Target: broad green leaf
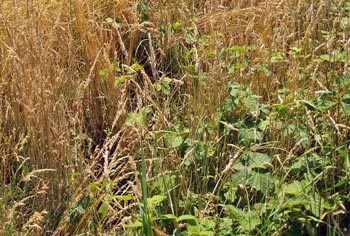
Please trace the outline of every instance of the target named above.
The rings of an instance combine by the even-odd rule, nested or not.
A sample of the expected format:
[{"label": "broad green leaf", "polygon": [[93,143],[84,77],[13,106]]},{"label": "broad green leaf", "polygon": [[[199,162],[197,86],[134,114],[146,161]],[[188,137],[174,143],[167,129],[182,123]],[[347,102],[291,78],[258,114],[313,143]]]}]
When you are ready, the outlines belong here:
[{"label": "broad green leaf", "polygon": [[133,197],[129,195],[110,195],[108,199],[109,200],[111,201],[115,199],[122,201],[128,201],[133,200]]},{"label": "broad green leaf", "polygon": [[195,216],[191,215],[182,215],[177,218],[177,222],[185,221],[189,221],[194,222],[192,221],[196,222],[196,220],[197,220]]},{"label": "broad green leaf", "polygon": [[345,96],[344,94],[342,101],[344,102],[342,103],[349,104],[350,104],[350,94],[346,94]]},{"label": "broad green leaf", "polygon": [[168,174],[163,173],[163,176],[158,178],[155,178],[152,182],[150,186],[150,190],[156,192],[163,192],[167,191],[170,187],[175,186],[175,183],[176,175],[172,173],[166,173]]},{"label": "broad green leaf", "polygon": [[242,89],[240,85],[236,84],[229,84],[228,87],[229,92],[231,97],[236,98],[242,93]]},{"label": "broad green leaf", "polygon": [[261,141],[262,139],[262,133],[255,128],[241,128],[239,131],[239,138],[241,143],[247,145],[248,145],[253,142]]},{"label": "broad green leaf", "polygon": [[223,191],[225,191],[224,195],[225,199],[229,201],[234,202],[237,197],[236,195],[237,187],[233,186],[231,182],[227,182],[227,184],[226,182],[223,188]]},{"label": "broad green leaf", "polygon": [[136,220],[134,223],[126,224],[122,225],[126,228],[139,228],[143,226],[142,222],[140,220]]},{"label": "broad green leaf", "polygon": [[209,231],[215,229],[216,223],[214,219],[215,218],[209,217],[205,217],[201,219],[200,220],[201,229],[204,229]]},{"label": "broad green leaf", "polygon": [[214,236],[214,232],[210,231],[200,231],[199,236]]},{"label": "broad green leaf", "polygon": [[244,212],[240,209],[232,205],[223,205],[223,208],[228,212],[231,217],[232,218],[234,219],[238,217],[244,216]]},{"label": "broad green leaf", "polygon": [[336,106],[337,104],[336,102],[330,101],[324,101],[322,102],[318,104],[317,103],[317,108],[322,111],[324,111],[322,112],[326,111],[331,108]]},{"label": "broad green leaf", "polygon": [[243,100],[243,102],[245,106],[249,111],[249,112],[253,113],[257,113],[259,110],[259,104],[257,98],[257,97],[251,95],[246,97]]},{"label": "broad green leaf", "polygon": [[175,32],[176,30],[177,32],[178,28],[179,30],[182,25],[182,21],[180,20],[175,21],[177,22],[172,23],[172,28]]},{"label": "broad green leaf", "polygon": [[294,54],[298,54],[302,52],[302,49],[297,47],[293,47],[290,49],[290,53]]},{"label": "broad green leaf", "polygon": [[232,219],[225,217],[226,218],[222,218],[220,223],[218,227],[217,235],[220,236],[228,236],[233,235],[233,231],[232,227],[233,223]]},{"label": "broad green leaf", "polygon": [[312,111],[320,111],[320,109],[314,104],[308,101],[304,100],[301,101],[305,104],[306,108]]},{"label": "broad green leaf", "polygon": [[138,112],[137,113],[133,112],[129,113],[126,119],[126,124],[133,125],[135,124],[141,126],[141,127],[145,127],[146,125],[146,118],[147,114],[151,112],[152,111],[151,108],[147,107],[144,107]]},{"label": "broad green leaf", "polygon": [[105,22],[108,23],[114,23],[115,21],[113,18],[109,17],[105,19]]},{"label": "broad green leaf", "polygon": [[270,163],[272,158],[268,155],[263,153],[247,151],[243,154],[248,157],[249,161],[249,166],[252,168],[266,168]]},{"label": "broad green leaf", "polygon": [[161,86],[161,91],[164,93],[162,94],[169,95],[170,93],[170,85],[171,79],[167,77],[166,77],[162,79]]},{"label": "broad green leaf", "polygon": [[291,210],[301,209],[301,207],[306,206],[308,203],[309,205],[309,200],[303,195],[298,195],[300,196],[291,197],[293,198],[288,198],[284,203],[282,207],[282,208],[293,209]]},{"label": "broad green leaf", "polygon": [[323,61],[330,61],[330,55],[326,54],[324,54],[320,56],[320,59]]},{"label": "broad green leaf", "polygon": [[116,77],[115,81],[115,85],[117,86],[122,84],[126,82],[128,80],[132,78],[132,76],[130,75],[124,75]]},{"label": "broad green leaf", "polygon": [[276,104],[275,103],[274,108],[278,113],[278,115],[281,115],[279,116],[284,117],[288,115],[288,107],[284,104]]},{"label": "broad green leaf", "polygon": [[95,191],[99,190],[99,184],[96,182],[92,182],[94,183],[90,183],[88,186],[89,190],[92,192],[97,192]]},{"label": "broad green leaf", "polygon": [[159,219],[164,220],[177,220],[177,217],[175,215],[171,214],[166,214],[162,215]]},{"label": "broad green leaf", "polygon": [[109,203],[107,202],[103,202],[99,208],[98,211],[102,216],[102,217],[106,217],[108,213],[109,209]]},{"label": "broad green leaf", "polygon": [[166,142],[170,148],[176,148],[180,146],[182,144],[184,140],[183,139],[179,134],[175,132],[172,132],[166,135]]},{"label": "broad green leaf", "polygon": [[269,120],[263,120],[259,123],[258,127],[262,130],[265,131],[268,126],[269,128],[270,122]]},{"label": "broad green leaf", "polygon": [[187,225],[187,231],[188,235],[195,236],[214,236],[214,232],[206,230],[203,230],[199,227],[201,226],[193,225]]},{"label": "broad green leaf", "polygon": [[153,85],[156,90],[156,91],[160,92],[162,89],[162,85],[159,83],[157,82],[153,84]]},{"label": "broad green leaf", "polygon": [[150,198],[147,198],[148,208],[151,210],[155,209],[155,207],[159,205],[164,201],[165,197],[162,195],[155,195]]},{"label": "broad green leaf", "polygon": [[77,212],[79,212],[79,214],[83,214],[87,211],[82,207],[84,206],[80,205],[76,208]]},{"label": "broad green leaf", "polygon": [[186,227],[188,235],[195,236],[199,236],[200,234],[200,226],[196,225],[187,225]]},{"label": "broad green leaf", "polygon": [[102,70],[98,70],[100,71],[98,72],[100,77],[102,78],[106,78],[109,74],[109,73],[108,69],[100,69]]},{"label": "broad green leaf", "polygon": [[257,226],[261,224],[261,221],[258,215],[254,212],[249,212],[251,213],[247,213],[239,218],[239,224],[240,222],[239,228],[240,228],[242,232],[250,232],[254,230]]},{"label": "broad green leaf", "polygon": [[136,71],[138,71],[142,69],[143,68],[142,65],[141,65],[137,63],[136,63],[132,65],[131,68]]},{"label": "broad green leaf", "polygon": [[274,189],[274,181],[272,175],[268,173],[260,173],[252,171],[251,176],[249,179],[248,183],[254,188],[264,193],[265,194],[269,191]]},{"label": "broad green leaf", "polygon": [[287,194],[294,195],[298,195],[302,193],[303,191],[303,187],[300,181],[293,181],[292,183],[287,185],[286,187],[285,185],[284,192]]},{"label": "broad green leaf", "polygon": [[343,114],[346,115],[350,115],[350,104],[349,104],[342,102],[342,106]]},{"label": "broad green leaf", "polygon": [[238,63],[231,65],[228,69],[228,73],[231,74],[233,74],[242,68],[243,68],[243,64],[239,63]]}]

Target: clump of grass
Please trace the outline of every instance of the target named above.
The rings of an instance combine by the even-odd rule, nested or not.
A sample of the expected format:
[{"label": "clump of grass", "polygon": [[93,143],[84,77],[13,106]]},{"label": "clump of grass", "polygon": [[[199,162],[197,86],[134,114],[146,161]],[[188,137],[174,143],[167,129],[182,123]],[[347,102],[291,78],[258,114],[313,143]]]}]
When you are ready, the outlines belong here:
[{"label": "clump of grass", "polygon": [[186,1],[90,1],[50,1],[4,1],[0,3],[0,154],[0,226],[0,234],[40,234],[53,232],[57,234],[235,235],[241,234],[252,235],[344,235],[348,229],[349,209],[349,85],[349,1]]}]

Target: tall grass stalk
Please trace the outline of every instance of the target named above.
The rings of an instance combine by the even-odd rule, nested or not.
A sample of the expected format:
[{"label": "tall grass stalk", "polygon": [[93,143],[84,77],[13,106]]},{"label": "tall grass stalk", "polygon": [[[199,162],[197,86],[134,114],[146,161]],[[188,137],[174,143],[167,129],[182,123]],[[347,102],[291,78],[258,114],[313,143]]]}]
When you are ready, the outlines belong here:
[{"label": "tall grass stalk", "polygon": [[143,226],[143,231],[145,236],[151,236],[153,235],[151,226],[149,209],[148,208],[148,204],[147,177],[145,155],[145,148],[142,140],[141,147],[140,174],[141,185],[142,193],[142,210],[141,214]]}]

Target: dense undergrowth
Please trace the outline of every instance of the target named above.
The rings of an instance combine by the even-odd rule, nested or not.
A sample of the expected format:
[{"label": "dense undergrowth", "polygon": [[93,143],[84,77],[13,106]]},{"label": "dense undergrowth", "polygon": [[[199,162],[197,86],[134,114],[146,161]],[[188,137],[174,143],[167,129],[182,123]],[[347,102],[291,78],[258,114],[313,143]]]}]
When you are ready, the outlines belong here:
[{"label": "dense undergrowth", "polygon": [[273,0],[149,1],[115,0],[99,1],[1,0],[0,8],[0,235],[337,235],[350,235],[350,165],[349,156],[350,134],[350,0]]}]

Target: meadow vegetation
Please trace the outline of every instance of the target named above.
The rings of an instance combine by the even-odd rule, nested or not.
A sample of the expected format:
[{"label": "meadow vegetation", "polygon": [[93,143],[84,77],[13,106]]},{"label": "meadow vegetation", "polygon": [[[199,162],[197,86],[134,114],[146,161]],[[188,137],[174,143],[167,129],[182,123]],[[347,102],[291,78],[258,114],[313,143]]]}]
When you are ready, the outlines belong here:
[{"label": "meadow vegetation", "polygon": [[130,0],[1,0],[0,8],[0,235],[194,235],[199,236],[222,235],[350,235],[350,165],[349,156],[350,132],[350,0],[166,0],[152,1]]}]

